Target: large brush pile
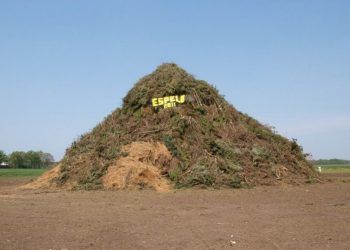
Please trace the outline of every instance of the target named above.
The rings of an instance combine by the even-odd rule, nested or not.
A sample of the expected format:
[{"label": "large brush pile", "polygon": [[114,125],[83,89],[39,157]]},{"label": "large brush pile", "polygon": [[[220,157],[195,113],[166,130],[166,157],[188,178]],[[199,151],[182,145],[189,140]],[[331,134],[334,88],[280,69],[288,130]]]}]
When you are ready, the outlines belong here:
[{"label": "large brush pile", "polygon": [[[286,139],[247,115],[240,113],[221,96],[215,88],[204,81],[197,80],[175,64],[162,64],[157,70],[141,79],[130,91],[124,99],[123,107],[117,109],[90,132],[84,135],[68,149],[64,158],[58,166],[59,170],[47,185],[81,189],[150,187],[158,189],[169,186],[182,187],[202,186],[213,187],[238,187],[284,183],[297,183],[314,180],[317,176],[310,164],[306,161],[301,148],[296,142]],[[176,107],[166,108],[161,106],[153,107],[152,102],[153,98],[176,96],[177,100],[184,95],[186,99],[184,103],[177,103]]]}]

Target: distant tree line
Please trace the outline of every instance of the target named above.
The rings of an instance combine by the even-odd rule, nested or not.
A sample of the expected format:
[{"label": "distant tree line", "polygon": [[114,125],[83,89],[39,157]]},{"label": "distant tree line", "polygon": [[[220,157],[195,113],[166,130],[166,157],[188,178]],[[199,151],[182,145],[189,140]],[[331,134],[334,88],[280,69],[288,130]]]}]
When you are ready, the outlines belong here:
[{"label": "distant tree line", "polygon": [[45,168],[51,166],[54,162],[54,158],[50,153],[46,153],[41,151],[27,151],[29,152],[17,151],[10,153],[12,154],[6,155],[5,151],[0,150],[0,164],[2,163],[6,163],[12,168]]},{"label": "distant tree line", "polygon": [[312,161],[313,164],[318,165],[346,165],[350,164],[350,161],[349,160],[337,159],[319,159],[321,160],[316,160]]}]

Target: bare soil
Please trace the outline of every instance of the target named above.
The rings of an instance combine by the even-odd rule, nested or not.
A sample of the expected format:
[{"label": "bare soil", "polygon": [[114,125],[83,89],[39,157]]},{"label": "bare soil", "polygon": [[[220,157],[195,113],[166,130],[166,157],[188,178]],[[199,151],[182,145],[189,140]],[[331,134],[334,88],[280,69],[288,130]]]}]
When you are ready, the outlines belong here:
[{"label": "bare soil", "polygon": [[0,178],[0,249],[156,249],[350,249],[350,174],[338,176],[326,176],[331,182],[298,186],[279,186],[237,190],[179,190],[162,193],[153,191],[84,191],[78,192],[56,191],[25,191],[17,188],[30,179]]}]

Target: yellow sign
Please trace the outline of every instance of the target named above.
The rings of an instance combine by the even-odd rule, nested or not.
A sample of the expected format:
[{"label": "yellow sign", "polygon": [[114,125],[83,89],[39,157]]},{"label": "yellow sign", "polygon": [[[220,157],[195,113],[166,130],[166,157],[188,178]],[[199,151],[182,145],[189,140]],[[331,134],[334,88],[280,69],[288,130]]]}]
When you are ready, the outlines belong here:
[{"label": "yellow sign", "polygon": [[181,104],[185,102],[186,98],[185,94],[180,96],[169,96],[158,98],[153,98],[152,101],[152,106],[155,107],[163,106],[165,109],[168,108],[176,107],[178,103]]}]

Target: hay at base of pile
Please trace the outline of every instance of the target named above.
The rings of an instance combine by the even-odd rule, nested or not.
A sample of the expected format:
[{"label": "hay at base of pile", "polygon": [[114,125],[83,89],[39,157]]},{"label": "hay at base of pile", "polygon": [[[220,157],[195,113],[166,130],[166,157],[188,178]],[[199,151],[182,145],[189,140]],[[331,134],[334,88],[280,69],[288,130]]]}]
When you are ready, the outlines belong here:
[{"label": "hay at base of pile", "polygon": [[41,176],[35,180],[21,187],[24,189],[48,189],[57,188],[57,184],[53,181],[59,176],[60,172],[60,166],[58,163],[58,165],[54,167],[50,170],[46,172]]},{"label": "hay at base of pile", "polygon": [[134,142],[129,145],[124,146],[122,150],[126,156],[122,157],[109,167],[106,173],[102,179],[103,185],[106,189],[128,189],[149,188],[161,191],[169,190],[171,186],[168,180],[161,175],[161,170],[169,164],[172,158],[170,153],[163,144],[157,143]]}]

